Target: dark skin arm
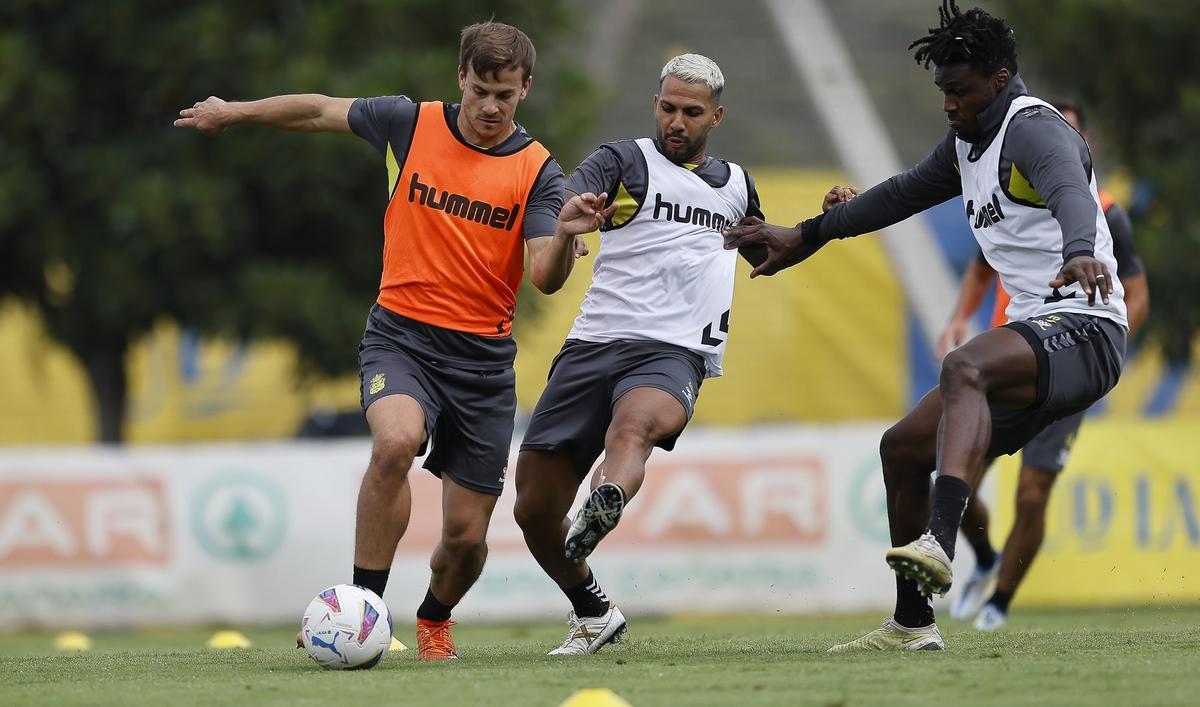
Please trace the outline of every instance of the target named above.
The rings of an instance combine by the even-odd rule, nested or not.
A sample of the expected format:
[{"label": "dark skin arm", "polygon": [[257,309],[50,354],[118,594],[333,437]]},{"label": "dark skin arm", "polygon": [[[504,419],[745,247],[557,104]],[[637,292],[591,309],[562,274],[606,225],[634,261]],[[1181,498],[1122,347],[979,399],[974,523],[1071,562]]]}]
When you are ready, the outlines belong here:
[{"label": "dark skin arm", "polygon": [[726,243],[724,247],[728,249],[749,250],[758,249],[759,253],[765,253],[765,257],[755,266],[751,273],[751,279],[763,275],[771,276],[782,270],[802,262],[819,250],[823,244],[813,244],[805,242],[800,224],[790,228],[767,223],[756,217],[747,217],[725,230]]},{"label": "dark skin arm", "polygon": [[[800,223],[790,228],[769,224],[756,217],[748,217],[725,229],[726,249],[737,248],[742,257],[755,266],[751,274],[752,278],[762,275],[769,276],[803,261],[820,249],[821,245],[804,244]],[[858,189],[850,186],[835,186],[825,195],[821,208],[825,213],[836,204],[850,201],[859,194]]]},{"label": "dark skin arm", "polygon": [[753,267],[757,269],[767,258],[768,254],[766,248],[759,246],[747,246],[738,249],[739,255]]},{"label": "dark skin arm", "polygon": [[[806,242],[800,224],[790,228],[769,224],[755,217],[747,217],[735,225],[726,229],[726,249],[739,249],[756,246],[766,250],[766,258],[753,269],[751,278],[763,275],[769,276],[804,261],[819,250],[823,244]],[[1103,263],[1091,256],[1079,255],[1068,261],[1049,285],[1055,289],[1078,281],[1088,297],[1089,306],[1094,306],[1098,292],[1104,305],[1109,303],[1109,295],[1113,292],[1112,275]],[[827,211],[831,205],[850,199],[840,198],[832,190],[826,197],[823,206]]]}]

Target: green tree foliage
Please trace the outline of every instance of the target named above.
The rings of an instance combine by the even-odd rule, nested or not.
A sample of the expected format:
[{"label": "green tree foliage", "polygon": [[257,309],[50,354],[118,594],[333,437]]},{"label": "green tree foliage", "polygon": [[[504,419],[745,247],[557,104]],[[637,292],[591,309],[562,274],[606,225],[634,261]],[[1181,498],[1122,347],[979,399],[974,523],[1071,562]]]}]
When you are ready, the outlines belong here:
[{"label": "green tree foliage", "polygon": [[403,94],[419,99],[459,100],[456,73],[459,31],[466,25],[492,17],[524,28],[541,51],[533,90],[517,117],[569,167],[592,108],[592,93],[579,70],[551,50],[571,31],[570,16],[558,0],[297,0],[253,2],[159,2],[151,0],[10,0],[0,5],[0,242],[0,297],[13,296],[38,305],[51,335],[77,355],[87,371],[95,393],[102,441],[119,441],[125,409],[125,356],[131,344],[166,317],[209,333],[250,337],[283,337],[295,342],[308,372],[341,373],[356,370],[355,346],[378,285],[386,175],[382,160],[366,142],[343,136],[288,134],[240,126],[213,138],[171,127],[178,111],[212,94],[233,100],[304,91],[344,96]]},{"label": "green tree foliage", "polygon": [[1040,73],[1074,93],[1088,107],[1090,128],[1105,135],[1106,155],[1122,162],[1144,186],[1143,193],[1152,199],[1144,210],[1134,209],[1136,238],[1147,265],[1152,294],[1150,328],[1171,361],[1188,362],[1194,336],[1200,328],[1200,308],[1193,303],[1200,289],[1200,218],[1196,206],[1196,193],[1200,185],[1200,142],[1196,132],[1200,122],[1200,51],[1197,47],[1197,33],[1200,26],[1200,3],[1189,0],[1138,2],[1131,0],[1006,0],[1004,14],[1015,29],[1020,56],[1037,62]]}]

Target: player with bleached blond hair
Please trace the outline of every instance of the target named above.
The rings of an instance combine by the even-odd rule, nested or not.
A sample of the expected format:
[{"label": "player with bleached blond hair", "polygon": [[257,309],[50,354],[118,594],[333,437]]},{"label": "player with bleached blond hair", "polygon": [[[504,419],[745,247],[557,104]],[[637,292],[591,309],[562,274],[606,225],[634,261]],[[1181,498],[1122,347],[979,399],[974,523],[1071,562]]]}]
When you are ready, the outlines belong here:
[{"label": "player with bleached blond hair", "polygon": [[[643,484],[646,461],[656,446],[670,451],[692,415],[703,380],[721,375],[734,286],[736,253],[724,250],[723,228],[748,215],[762,216],[752,178],[739,166],[707,155],[707,136],[723,120],[724,108],[719,102],[725,79],[715,61],[696,54],[683,54],[668,61],[660,75],[659,90],[653,101],[657,137],[604,143],[577,168],[565,187],[570,194],[609,194],[605,209],[616,209],[604,222],[593,280],[565,344],[552,365],[547,386],[538,403],[521,446],[516,472],[516,516],[532,554],[572,603],[567,638],[551,655],[592,654],[624,633],[627,622],[594,577],[585,560],[620,519],[622,511]],[[572,522],[566,517],[580,484],[603,452],[605,458],[593,479],[594,488]]]}]

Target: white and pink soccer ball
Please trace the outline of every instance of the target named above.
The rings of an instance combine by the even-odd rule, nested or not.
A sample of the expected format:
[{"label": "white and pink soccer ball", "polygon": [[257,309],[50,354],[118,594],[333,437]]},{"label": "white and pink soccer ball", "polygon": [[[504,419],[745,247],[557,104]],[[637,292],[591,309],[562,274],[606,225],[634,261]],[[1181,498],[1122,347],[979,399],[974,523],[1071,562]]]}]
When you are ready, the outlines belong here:
[{"label": "white and pink soccer ball", "polygon": [[390,647],[393,628],[391,615],[382,599],[372,591],[356,585],[340,584],[320,592],[308,606],[302,618],[301,639],[304,647],[311,658],[324,668],[337,670],[354,669],[368,669],[377,665]]}]

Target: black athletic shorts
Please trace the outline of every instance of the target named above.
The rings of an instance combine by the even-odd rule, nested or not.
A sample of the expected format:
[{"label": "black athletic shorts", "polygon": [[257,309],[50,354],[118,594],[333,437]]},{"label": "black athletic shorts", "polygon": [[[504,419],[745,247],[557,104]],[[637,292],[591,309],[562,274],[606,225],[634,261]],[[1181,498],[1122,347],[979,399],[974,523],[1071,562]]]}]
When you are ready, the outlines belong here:
[{"label": "black athletic shorts", "polygon": [[[378,307],[372,310],[359,351],[361,402],[364,411],[376,400],[394,394],[405,394],[417,400],[424,412],[426,433],[433,446],[422,466],[441,478],[443,473],[463,487],[483,493],[501,495],[512,438],[516,405],[515,374],[511,366],[501,369],[471,370],[428,360],[427,354],[403,343],[404,334],[398,330],[404,319]],[[424,454],[429,444],[428,440],[417,453]]]},{"label": "black athletic shorts", "polygon": [[[705,371],[705,365],[701,356],[684,348],[659,342],[627,341],[596,343],[568,339],[552,364],[547,385],[538,402],[521,445],[522,450],[567,451],[580,479],[586,476],[604,449],[605,436],[612,419],[612,409],[618,399],[632,389],[646,387],[658,388],[674,396],[684,408],[690,421]],[[678,434],[656,442],[657,447],[670,451],[678,438]]]},{"label": "black athletic shorts", "polygon": [[1030,319],[1011,322],[1005,326],[1021,334],[1034,349],[1038,365],[1037,399],[1029,408],[1017,410],[992,406],[992,438],[987,457],[1010,455],[1024,447],[1036,436],[1056,421],[1084,411],[1116,385],[1122,369],[1126,340],[1126,328],[1108,319],[1075,313],[1062,312]]},{"label": "black athletic shorts", "polygon": [[1022,450],[1022,465],[1052,474],[1059,474],[1066,464],[1079,429],[1086,414],[1086,410],[1055,421],[1035,436]]}]

